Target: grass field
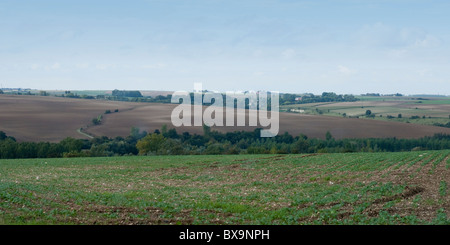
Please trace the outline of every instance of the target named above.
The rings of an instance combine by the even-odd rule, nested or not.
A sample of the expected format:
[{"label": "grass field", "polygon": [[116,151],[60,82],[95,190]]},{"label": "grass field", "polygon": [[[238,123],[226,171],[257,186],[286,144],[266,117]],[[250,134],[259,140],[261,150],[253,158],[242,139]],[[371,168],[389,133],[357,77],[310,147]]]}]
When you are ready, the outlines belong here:
[{"label": "grass field", "polygon": [[361,153],[294,155],[237,155],[215,156],[169,156],[58,159],[0,160],[0,224],[450,224],[450,197],[449,193],[450,169],[450,150],[441,151],[391,153]]},{"label": "grass field", "polygon": [[[297,112],[301,109],[303,114],[322,115],[341,117],[357,117],[366,118],[366,111],[370,110],[375,119],[380,121],[399,122],[423,125],[445,124],[450,122],[450,99],[447,97],[441,97],[424,99],[412,97],[370,97],[360,96],[360,101],[352,102],[331,102],[287,105],[281,106],[281,111],[292,112]],[[397,118],[400,113],[403,118]],[[418,117],[418,119],[411,119],[411,117]]]}]

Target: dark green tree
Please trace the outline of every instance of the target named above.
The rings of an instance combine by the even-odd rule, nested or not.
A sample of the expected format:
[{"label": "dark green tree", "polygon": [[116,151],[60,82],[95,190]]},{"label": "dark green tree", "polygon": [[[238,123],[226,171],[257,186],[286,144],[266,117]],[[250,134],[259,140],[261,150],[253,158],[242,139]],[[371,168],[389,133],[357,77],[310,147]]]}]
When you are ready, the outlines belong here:
[{"label": "dark green tree", "polygon": [[80,152],[82,148],[83,144],[83,141],[79,139],[76,139],[69,137],[60,142],[60,144],[63,148],[65,153],[66,152]]},{"label": "dark green tree", "polygon": [[326,134],[326,140],[329,141],[333,139],[333,137],[330,131],[327,131]]}]

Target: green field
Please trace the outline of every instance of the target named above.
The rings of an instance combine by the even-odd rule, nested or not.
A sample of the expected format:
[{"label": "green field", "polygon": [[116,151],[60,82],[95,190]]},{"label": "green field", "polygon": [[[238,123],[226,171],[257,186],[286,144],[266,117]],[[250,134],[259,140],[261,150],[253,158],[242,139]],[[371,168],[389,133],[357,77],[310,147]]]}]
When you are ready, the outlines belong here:
[{"label": "green field", "polygon": [[360,153],[293,155],[233,155],[211,156],[169,156],[12,160],[0,160],[0,224],[304,224],[450,224],[450,197],[449,193],[450,169],[450,150],[442,151],[388,153]]},{"label": "green field", "polygon": [[[299,113],[300,109],[302,114],[324,115],[342,117],[356,117],[368,119],[365,111],[370,110],[374,120],[392,121],[417,124],[426,125],[444,125],[450,122],[450,97],[436,97],[423,99],[419,97],[382,97],[356,96],[361,101],[351,102],[330,102],[314,103],[298,104],[282,105],[279,110],[283,112]],[[401,118],[397,117],[401,114]]]},{"label": "green field", "polygon": [[[84,95],[89,96],[106,95],[110,95],[111,93],[105,90],[71,90],[70,92],[77,95],[81,96]],[[65,94],[65,91],[46,91],[52,95],[56,95],[60,96]]]}]

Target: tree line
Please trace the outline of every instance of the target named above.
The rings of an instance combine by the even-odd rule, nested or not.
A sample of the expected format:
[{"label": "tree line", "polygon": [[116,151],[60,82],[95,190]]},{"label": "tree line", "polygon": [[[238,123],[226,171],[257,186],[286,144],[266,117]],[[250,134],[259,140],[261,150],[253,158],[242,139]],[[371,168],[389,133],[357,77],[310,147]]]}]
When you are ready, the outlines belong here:
[{"label": "tree line", "polygon": [[[152,96],[143,96],[140,91],[116,90],[113,90],[111,95],[100,94],[95,96],[91,95],[79,95],[70,91],[65,91],[65,93],[59,96],[61,97],[85,99],[93,99],[106,100],[119,101],[153,103],[171,103],[172,94]],[[360,100],[352,95],[347,94],[343,95],[332,92],[324,92],[320,95],[315,95],[311,93],[301,94],[302,95],[287,93],[280,93],[280,99],[279,101],[280,105],[299,104],[327,102],[352,102]],[[37,95],[44,96],[50,96],[51,94],[45,91],[40,91]],[[29,91],[26,93],[15,93],[22,95],[35,95]],[[194,100],[194,93],[190,93],[192,104]],[[222,94],[224,103],[226,102],[226,94]],[[204,90],[202,93],[209,92],[208,90]],[[245,106],[248,110],[248,105]],[[270,108],[270,101],[269,103],[268,102]],[[249,92],[247,91],[243,93]]]},{"label": "tree line", "polygon": [[0,130],[0,158],[4,159],[27,158],[91,157],[123,156],[130,155],[190,155],[239,154],[284,154],[317,153],[371,152],[393,152],[419,150],[435,150],[450,149],[450,135],[442,134],[415,139],[377,138],[343,139],[334,139],[330,132],[326,133],[325,139],[309,138],[305,135],[293,136],[287,133],[282,134],[272,138],[260,138],[260,128],[253,131],[240,131],[224,133],[214,131],[205,125],[202,135],[185,132],[180,134],[174,129],[168,129],[164,125],[161,130],[157,129],[152,133],[142,132],[137,128],[132,128],[129,136],[110,138],[104,136],[95,138],[90,140],[82,139],[67,138],[57,143],[41,142],[17,142],[15,138],[7,135]]},{"label": "tree line", "polygon": [[351,102],[358,101],[359,99],[352,95],[347,94],[345,95],[339,95],[333,92],[324,92],[320,95],[315,95],[311,93],[303,94],[304,95],[288,94],[281,94],[280,99],[280,105],[297,104],[315,103],[326,102]]}]

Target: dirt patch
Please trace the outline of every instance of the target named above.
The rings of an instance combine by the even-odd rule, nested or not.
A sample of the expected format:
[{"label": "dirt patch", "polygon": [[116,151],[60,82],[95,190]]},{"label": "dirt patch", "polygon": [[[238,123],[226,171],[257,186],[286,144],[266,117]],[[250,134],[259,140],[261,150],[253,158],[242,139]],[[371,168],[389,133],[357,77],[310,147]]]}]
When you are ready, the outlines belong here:
[{"label": "dirt patch", "polygon": [[[162,209],[152,207],[148,207],[141,209],[130,207],[113,207],[97,205],[89,205],[91,206],[84,207],[77,210],[78,213],[82,213],[85,215],[77,215],[77,217],[71,218],[68,220],[83,224],[90,224],[94,225],[98,224],[119,225],[147,225],[170,224],[175,224],[177,221],[180,224],[189,224],[193,221],[184,216],[183,212],[179,213],[179,219],[173,218],[168,219],[160,217],[165,213]],[[144,218],[135,218],[138,216],[146,217]]]},{"label": "dirt patch", "polygon": [[[197,210],[187,209],[172,213],[170,215],[162,209],[153,207],[148,207],[141,209],[133,207],[116,207],[97,205],[90,205],[78,209],[78,214],[82,213],[84,215],[78,215],[75,217],[71,217],[60,221],[65,222],[70,221],[78,224],[97,225],[101,225],[105,224],[110,225],[160,225],[164,224],[173,225],[191,225],[195,222],[194,213],[200,213],[204,216],[213,216],[208,222],[212,224],[226,224],[226,219],[233,216],[234,214],[212,210]],[[171,217],[169,218],[163,218],[165,217]]]},{"label": "dirt patch", "polygon": [[316,156],[321,154],[319,153],[315,153],[313,154],[302,155],[301,158],[310,157]]},{"label": "dirt patch", "polygon": [[284,160],[286,156],[284,155],[275,155],[277,156],[266,157],[258,158],[261,160],[279,161]]},{"label": "dirt patch", "polygon": [[425,191],[425,189],[421,187],[408,187],[407,185],[405,192],[388,197],[379,198],[372,202],[374,204],[386,203],[400,198],[404,198],[405,199],[413,196]]}]

